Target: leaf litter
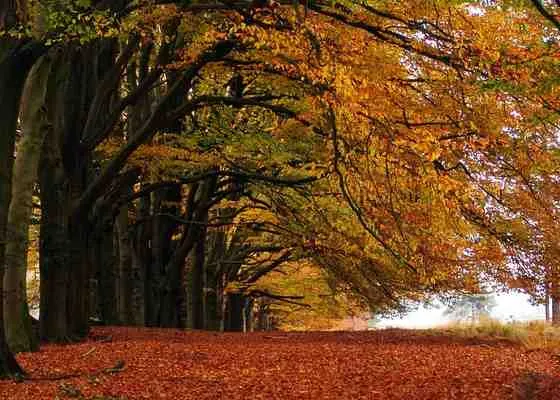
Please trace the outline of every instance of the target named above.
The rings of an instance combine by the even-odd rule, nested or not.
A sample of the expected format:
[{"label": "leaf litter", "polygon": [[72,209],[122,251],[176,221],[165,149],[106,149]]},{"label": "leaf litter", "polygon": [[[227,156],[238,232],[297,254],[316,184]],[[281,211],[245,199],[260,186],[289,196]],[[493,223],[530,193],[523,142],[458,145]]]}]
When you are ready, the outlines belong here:
[{"label": "leaf litter", "polygon": [[30,376],[22,382],[0,381],[0,400],[68,399],[107,400],[159,399],[280,399],[323,399],[436,400],[440,399],[533,400],[560,400],[560,356],[544,351],[527,351],[520,346],[503,341],[485,341],[433,335],[426,332],[394,329],[364,332],[243,333],[223,333],[166,329],[95,327],[86,341],[68,345],[43,345],[40,352],[19,354],[18,360]]}]

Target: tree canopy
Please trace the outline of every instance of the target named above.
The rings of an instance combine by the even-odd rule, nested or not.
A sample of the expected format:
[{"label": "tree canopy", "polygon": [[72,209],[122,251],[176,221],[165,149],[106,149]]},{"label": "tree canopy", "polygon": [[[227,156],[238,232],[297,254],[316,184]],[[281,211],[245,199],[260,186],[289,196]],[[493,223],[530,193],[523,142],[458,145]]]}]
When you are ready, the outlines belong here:
[{"label": "tree canopy", "polygon": [[[369,0],[285,2],[127,1],[61,0],[41,1],[0,1],[0,160],[0,282],[0,346],[6,342],[14,352],[37,346],[26,303],[27,233],[34,214],[39,221],[40,313],[38,328],[41,340],[63,342],[85,336],[92,318],[100,323],[205,329],[242,330],[273,327],[276,318],[309,308],[305,296],[326,316],[340,315],[342,306],[380,314],[404,311],[409,305],[442,296],[477,293],[487,286],[524,290],[538,303],[551,296],[557,304],[556,321],[560,321],[560,270],[557,239],[560,95],[560,9],[556,2],[466,1],[419,0],[412,2]],[[0,375],[18,373],[4,345]]]}]

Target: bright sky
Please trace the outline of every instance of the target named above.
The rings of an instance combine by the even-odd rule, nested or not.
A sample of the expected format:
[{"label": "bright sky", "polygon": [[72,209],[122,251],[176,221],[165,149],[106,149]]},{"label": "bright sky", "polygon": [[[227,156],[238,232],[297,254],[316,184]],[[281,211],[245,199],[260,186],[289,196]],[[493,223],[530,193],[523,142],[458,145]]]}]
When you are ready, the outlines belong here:
[{"label": "bright sky", "polygon": [[[518,321],[544,319],[544,306],[536,307],[530,304],[527,296],[523,294],[502,294],[495,295],[496,305],[492,310],[491,317],[504,321],[509,321],[513,320]],[[423,328],[427,328],[444,325],[452,320],[444,315],[445,309],[445,305],[439,308],[433,307],[428,308],[422,307],[417,310],[407,314],[405,317],[397,319],[383,319],[378,323],[374,325],[377,327]]]}]

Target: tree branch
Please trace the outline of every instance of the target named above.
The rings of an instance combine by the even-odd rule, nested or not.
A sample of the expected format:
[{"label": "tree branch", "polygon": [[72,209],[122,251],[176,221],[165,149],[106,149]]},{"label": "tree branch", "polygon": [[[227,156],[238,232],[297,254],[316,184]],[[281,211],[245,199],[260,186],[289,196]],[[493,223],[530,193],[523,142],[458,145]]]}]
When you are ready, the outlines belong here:
[{"label": "tree branch", "polygon": [[191,81],[202,68],[207,64],[222,58],[233,50],[235,42],[229,40],[225,40],[217,43],[199,57],[182,75],[172,86],[163,98],[157,104],[153,112],[140,129],[120,150],[113,158],[97,178],[87,187],[82,196],[76,203],[73,208],[72,213],[74,216],[83,215],[91,206],[96,199],[105,189],[110,183],[115,176],[125,164],[129,156],[141,145],[153,137],[161,124],[165,115],[164,111],[169,102],[180,88],[183,83]]},{"label": "tree branch", "polygon": [[416,268],[405,259],[400,253],[395,250],[386,242],[381,238],[376,229],[371,227],[367,222],[360,207],[356,204],[349,191],[343,174],[339,166],[339,162],[341,155],[338,143],[338,134],[334,110],[331,109],[329,113],[332,132],[332,138],[334,153],[333,167],[335,172],[338,177],[339,185],[346,201],[362,226],[381,246],[399,262],[406,266],[413,272],[417,272]]},{"label": "tree branch", "polygon": [[531,1],[534,6],[543,17],[553,24],[556,28],[556,29],[560,30],[560,19],[558,19],[551,13],[546,9],[542,1],[540,0],[531,0]]},{"label": "tree branch", "polygon": [[304,296],[293,296],[281,295],[273,294],[267,291],[259,290],[250,290],[247,295],[255,298],[264,297],[271,298],[271,299],[307,308],[312,308],[311,305],[304,303],[295,301],[293,300],[304,299]]}]

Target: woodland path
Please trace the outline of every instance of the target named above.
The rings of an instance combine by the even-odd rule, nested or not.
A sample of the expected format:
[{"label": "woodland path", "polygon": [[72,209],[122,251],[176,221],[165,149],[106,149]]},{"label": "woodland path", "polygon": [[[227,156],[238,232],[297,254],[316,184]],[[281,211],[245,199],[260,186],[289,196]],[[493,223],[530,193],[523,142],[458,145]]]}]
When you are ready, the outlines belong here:
[{"label": "woodland path", "polygon": [[404,399],[408,400],[449,399],[544,399],[560,399],[560,356],[541,351],[529,351],[506,342],[471,340],[431,335],[420,331],[388,330],[365,332],[337,332],[225,334],[206,332],[185,332],[173,330],[122,328],[95,328],[86,342],[64,346],[45,345],[39,353],[19,354],[18,359],[32,379],[22,383],[0,382],[0,400],[67,399],[240,399]]}]

